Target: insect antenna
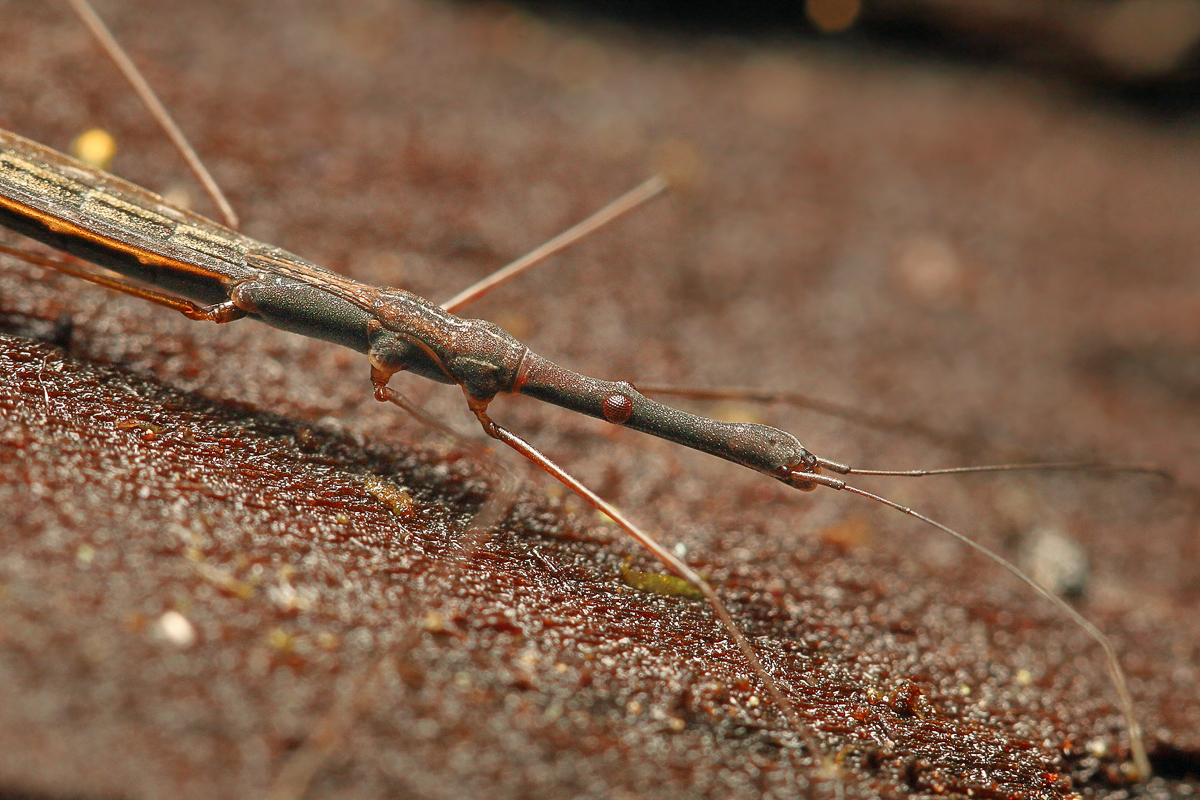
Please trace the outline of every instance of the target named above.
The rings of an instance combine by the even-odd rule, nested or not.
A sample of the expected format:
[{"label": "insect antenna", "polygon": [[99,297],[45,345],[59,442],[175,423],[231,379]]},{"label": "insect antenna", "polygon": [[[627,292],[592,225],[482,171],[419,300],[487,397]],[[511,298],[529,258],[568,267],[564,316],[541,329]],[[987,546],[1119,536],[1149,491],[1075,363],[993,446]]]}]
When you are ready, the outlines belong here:
[{"label": "insect antenna", "polygon": [[1131,473],[1151,475],[1172,482],[1176,481],[1174,474],[1168,470],[1152,464],[1125,463],[1096,460],[1000,464],[928,469],[894,470],[882,470],[854,468],[824,459],[818,459],[822,466],[840,474],[868,475],[894,477],[922,477],[940,475],[1009,472],[1053,471],[1079,471],[1105,473]]},{"label": "insect antenna", "polygon": [[[1102,649],[1111,681],[1117,693],[1129,740],[1132,765],[1127,767],[1129,778],[1134,782],[1149,779],[1152,771],[1125,674],[1111,639],[1063,599],[1016,565],[991,549],[960,532],[911,508],[884,497],[848,484],[842,480],[812,473],[803,473],[796,476],[796,480],[855,494],[884,505],[933,527],[974,550],[1000,566],[1029,587],[1087,633]],[[1045,464],[1005,465],[928,470],[894,471],[853,469],[818,457],[818,463],[843,474],[878,475],[893,477],[920,477],[928,475],[980,472],[1080,469],[1100,468],[1109,471],[1133,471],[1171,477],[1165,470],[1137,465],[1104,464],[1097,462],[1062,462]]]}]

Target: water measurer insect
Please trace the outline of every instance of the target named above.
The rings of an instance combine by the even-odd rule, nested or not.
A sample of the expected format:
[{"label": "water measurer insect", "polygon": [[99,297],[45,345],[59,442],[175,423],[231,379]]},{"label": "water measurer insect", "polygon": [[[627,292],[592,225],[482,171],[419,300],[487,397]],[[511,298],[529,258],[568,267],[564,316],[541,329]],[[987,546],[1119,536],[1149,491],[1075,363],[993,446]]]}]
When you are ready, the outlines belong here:
[{"label": "water measurer insect", "polygon": [[[207,308],[188,307],[193,314],[216,321],[247,315],[311,335],[316,334],[369,353],[379,395],[390,400],[385,379],[398,368],[461,386],[486,431],[500,439],[509,435],[505,429],[492,425],[486,404],[496,392],[518,391],[714,453],[759,470],[801,489],[822,481],[837,488],[838,484],[814,472],[819,463],[789,435],[764,427],[723,423],[667,410],[643,398],[630,386],[590,380],[539,360],[499,331],[442,315],[436,307],[405,294],[347,281],[273,248],[259,245],[196,218],[161,206],[136,188],[88,173],[37,146],[8,137],[5,152],[12,166],[7,185],[12,224],[41,238],[98,258],[134,277],[156,279],[155,283]],[[40,181],[66,205],[38,205],[29,188]],[[131,244],[126,237],[144,234]]]}]

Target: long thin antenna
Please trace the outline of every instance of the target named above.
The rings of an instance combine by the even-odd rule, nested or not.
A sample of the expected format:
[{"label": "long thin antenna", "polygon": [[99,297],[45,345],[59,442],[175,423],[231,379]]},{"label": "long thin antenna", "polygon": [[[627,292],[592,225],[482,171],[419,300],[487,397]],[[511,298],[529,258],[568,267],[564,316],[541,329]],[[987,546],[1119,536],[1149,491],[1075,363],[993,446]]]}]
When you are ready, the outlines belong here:
[{"label": "long thin antenna", "polygon": [[1106,635],[1065,601],[1004,557],[951,528],[908,507],[883,497],[847,484],[843,481],[821,475],[804,474],[813,483],[848,492],[873,500],[934,527],[978,552],[1002,567],[1048,601],[1091,636],[1102,647],[1110,676],[1118,695],[1130,742],[1130,749],[1135,771],[1134,780],[1144,780],[1153,773],[1136,717],[1131,694],[1114,645]]},{"label": "long thin antenna", "polygon": [[1152,464],[1119,463],[1100,461],[1075,461],[998,464],[947,468],[900,470],[880,470],[855,468],[825,459],[817,457],[818,464],[836,473],[845,474],[897,477],[921,477],[939,475],[1010,472],[1057,471],[1084,471],[1118,473],[1135,473],[1151,475],[1173,482],[1176,478],[1169,470]]},{"label": "long thin antenna", "polygon": [[181,155],[190,171],[216,205],[228,227],[235,229],[239,228],[239,219],[223,193],[165,107],[99,16],[86,0],[67,0],[78,17],[94,36],[109,57],[121,72]]},{"label": "long thin antenna", "polygon": [[551,239],[531,252],[465,289],[441,305],[443,309],[452,313],[497,287],[511,280],[550,256],[570,246],[596,230],[648,201],[668,188],[669,183],[663,175],[655,175],[579,223]]}]

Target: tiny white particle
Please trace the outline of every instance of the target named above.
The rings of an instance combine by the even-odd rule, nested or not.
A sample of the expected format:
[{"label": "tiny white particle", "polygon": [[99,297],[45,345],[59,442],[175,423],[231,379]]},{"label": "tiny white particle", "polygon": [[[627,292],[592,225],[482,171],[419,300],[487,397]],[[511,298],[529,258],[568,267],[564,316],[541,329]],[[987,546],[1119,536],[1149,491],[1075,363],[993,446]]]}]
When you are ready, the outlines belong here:
[{"label": "tiny white particle", "polygon": [[155,625],[155,633],[161,638],[181,648],[189,647],[195,642],[196,636],[195,628],[186,617],[176,611],[168,611],[161,615]]}]

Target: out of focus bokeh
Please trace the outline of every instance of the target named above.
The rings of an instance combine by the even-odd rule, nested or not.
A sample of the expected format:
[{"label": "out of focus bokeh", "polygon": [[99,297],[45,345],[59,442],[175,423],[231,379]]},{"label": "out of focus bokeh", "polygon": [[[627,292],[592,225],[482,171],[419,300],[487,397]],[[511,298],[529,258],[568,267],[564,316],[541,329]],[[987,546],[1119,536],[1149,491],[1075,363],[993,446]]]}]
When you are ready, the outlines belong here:
[{"label": "out of focus bokeh", "polygon": [[720,31],[767,36],[837,34],[865,46],[885,46],[943,57],[1005,61],[1034,69],[1125,89],[1157,94],[1167,89],[1194,101],[1200,69],[1200,3],[1195,0],[761,0],[751,3],[716,0],[683,3],[666,0],[528,0],[522,5],[547,11],[565,10],[690,31]]}]

